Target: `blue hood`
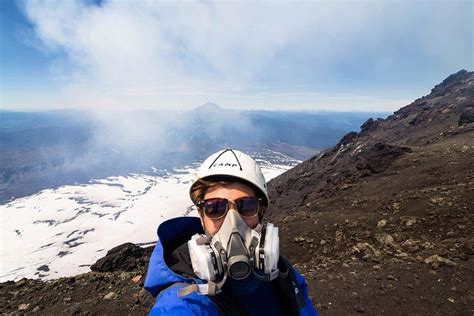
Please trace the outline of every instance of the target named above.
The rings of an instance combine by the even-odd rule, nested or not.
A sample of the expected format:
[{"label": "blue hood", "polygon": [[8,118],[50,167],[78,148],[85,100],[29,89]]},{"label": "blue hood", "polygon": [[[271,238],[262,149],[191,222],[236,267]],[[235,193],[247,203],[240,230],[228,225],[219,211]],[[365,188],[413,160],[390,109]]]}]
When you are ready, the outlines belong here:
[{"label": "blue hood", "polygon": [[145,289],[153,296],[155,297],[164,289],[177,282],[194,283],[203,283],[201,279],[188,278],[180,275],[172,271],[169,266],[173,250],[189,240],[191,236],[197,233],[204,234],[201,223],[199,218],[195,217],[178,217],[166,221],[159,225],[157,232],[158,236],[158,241],[150,258],[148,269],[144,285]]}]

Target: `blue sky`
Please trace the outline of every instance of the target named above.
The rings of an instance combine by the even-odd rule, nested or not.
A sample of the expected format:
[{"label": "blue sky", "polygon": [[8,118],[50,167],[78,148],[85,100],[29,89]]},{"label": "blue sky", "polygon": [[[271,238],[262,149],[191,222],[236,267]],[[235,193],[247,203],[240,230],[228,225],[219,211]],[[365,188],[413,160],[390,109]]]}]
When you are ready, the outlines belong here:
[{"label": "blue sky", "polygon": [[473,1],[399,1],[231,2],[165,2],[112,0],[106,1],[0,1],[1,23],[1,109],[32,110],[67,108],[99,110],[141,108],[188,109],[211,100],[227,108],[301,109],[348,111],[393,111],[428,93],[432,87],[449,75],[461,69],[473,70]]}]

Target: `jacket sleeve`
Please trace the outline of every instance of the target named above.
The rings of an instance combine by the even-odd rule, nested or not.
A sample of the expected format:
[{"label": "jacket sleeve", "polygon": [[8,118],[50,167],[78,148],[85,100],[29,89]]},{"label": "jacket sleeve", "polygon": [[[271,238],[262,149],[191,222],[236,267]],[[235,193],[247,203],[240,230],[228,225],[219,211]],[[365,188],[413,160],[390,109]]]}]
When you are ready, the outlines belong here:
[{"label": "jacket sleeve", "polygon": [[190,315],[218,316],[218,311],[212,301],[206,296],[195,293],[192,293],[186,296],[179,297],[177,291],[184,286],[173,286],[166,289],[158,295],[152,308],[149,313],[149,315],[175,315],[179,316]]},{"label": "jacket sleeve", "polygon": [[305,307],[300,310],[300,316],[316,316],[318,315],[311,300],[309,298],[307,288],[307,284],[303,276],[300,274],[294,269],[296,280],[297,280],[298,286],[303,292],[303,294],[305,301]]}]

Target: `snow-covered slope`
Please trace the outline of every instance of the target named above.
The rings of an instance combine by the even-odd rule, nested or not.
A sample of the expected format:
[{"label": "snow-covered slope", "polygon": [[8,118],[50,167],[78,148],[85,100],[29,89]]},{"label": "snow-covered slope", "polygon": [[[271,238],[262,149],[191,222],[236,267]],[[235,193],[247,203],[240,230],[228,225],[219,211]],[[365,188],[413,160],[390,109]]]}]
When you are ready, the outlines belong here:
[{"label": "snow-covered slope", "polygon": [[[86,185],[70,185],[57,188],[44,190],[34,195],[16,200],[0,206],[0,230],[1,234],[0,255],[0,282],[8,280],[17,280],[23,277],[49,279],[72,275],[89,271],[89,266],[113,247],[124,242],[131,242],[144,245],[154,243],[156,239],[156,228],[164,220],[178,216],[197,216],[196,210],[188,196],[188,189],[194,179],[195,165],[151,175],[132,174],[92,181]],[[267,181],[294,166],[298,161],[276,153],[267,153],[256,157],[265,175]]]}]

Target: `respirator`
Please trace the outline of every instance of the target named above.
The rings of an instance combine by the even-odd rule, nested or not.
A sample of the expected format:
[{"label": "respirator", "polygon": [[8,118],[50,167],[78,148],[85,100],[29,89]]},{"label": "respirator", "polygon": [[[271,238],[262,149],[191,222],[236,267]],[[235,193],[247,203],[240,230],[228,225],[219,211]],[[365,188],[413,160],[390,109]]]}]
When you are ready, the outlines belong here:
[{"label": "respirator", "polygon": [[179,296],[185,295],[195,291],[199,293],[212,296],[220,292],[228,277],[237,280],[243,280],[253,273],[256,278],[262,281],[271,281],[282,275],[277,267],[279,258],[279,245],[278,228],[269,223],[263,225],[259,224],[253,230],[249,227],[236,210],[230,208],[218,232],[213,236],[198,234],[194,235],[188,242],[188,246],[193,270],[198,277],[209,282],[205,284],[194,284],[180,290]]}]

